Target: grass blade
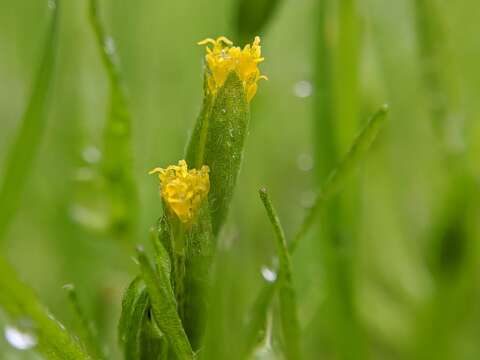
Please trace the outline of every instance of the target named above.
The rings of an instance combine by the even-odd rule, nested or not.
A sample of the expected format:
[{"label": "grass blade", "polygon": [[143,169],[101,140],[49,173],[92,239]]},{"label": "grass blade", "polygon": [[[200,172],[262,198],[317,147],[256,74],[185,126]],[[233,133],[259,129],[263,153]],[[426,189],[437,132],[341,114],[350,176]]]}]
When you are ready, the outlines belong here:
[{"label": "grass blade", "polygon": [[269,197],[267,190],[264,188],[259,191],[260,197],[264,205],[266,211],[275,233],[277,249],[279,261],[279,269],[278,273],[281,320],[286,350],[286,359],[301,359],[300,340],[300,328],[297,313],[296,297],[293,285],[290,256],[284,232],[277,214]]},{"label": "grass blade", "polygon": [[110,98],[109,111],[103,135],[103,151],[102,172],[104,176],[110,204],[111,230],[114,235],[120,238],[128,238],[135,229],[138,210],[137,203],[137,191],[133,175],[133,168],[131,136],[132,121],[127,101],[127,92],[123,82],[118,63],[118,58],[114,46],[113,40],[107,36],[98,14],[98,0],[90,0],[90,20],[110,83]]},{"label": "grass blade", "polygon": [[62,325],[55,320],[42,304],[40,304],[33,290],[20,281],[14,269],[9,265],[5,259],[0,258],[0,288],[2,289],[0,293],[0,304],[9,316],[14,320],[27,320],[31,325],[33,334],[38,341],[38,347],[36,350],[44,355],[47,359],[70,360],[83,360],[91,358],[65,329]]},{"label": "grass blade", "polygon": [[68,284],[63,287],[67,291],[68,299],[74,311],[75,316],[79,325],[79,329],[80,333],[90,352],[95,355],[95,359],[107,359],[103,351],[102,346],[100,342],[100,338],[96,327],[89,319],[85,313],[80,303],[75,286],[72,284]]},{"label": "grass blade", "polygon": [[55,3],[53,15],[50,23],[41,62],[37,72],[32,92],[17,135],[7,157],[3,180],[0,184],[0,243],[5,237],[16,210],[21,202],[21,196],[26,182],[29,178],[36,154],[40,144],[46,124],[55,65],[59,16],[59,5]]},{"label": "grass blade", "polygon": [[[164,333],[176,357],[180,360],[189,359],[193,359],[194,355],[177,311],[175,298],[168,275],[162,269],[168,268],[168,266],[158,266],[159,273],[155,271],[143,250],[138,248],[138,257],[141,269],[142,277],[146,285],[150,300],[152,313],[153,317],[161,331]],[[167,252],[164,249],[164,253],[163,262],[170,262]]]},{"label": "grass blade", "polygon": [[338,192],[341,188],[343,184],[370,148],[377,136],[386,118],[388,111],[388,105],[383,105],[369,120],[366,125],[354,141],[350,149],[337,167],[329,175],[325,183],[316,196],[313,206],[310,208],[303,221],[298,232],[289,247],[290,252],[293,253],[298,245],[299,241],[305,236],[310,229],[326,201]]},{"label": "grass blade", "polygon": [[[313,205],[306,215],[294,239],[288,246],[289,253],[293,254],[300,241],[304,238],[315,222],[326,201],[336,194],[336,193],[367,152],[376,138],[386,118],[388,111],[388,105],[383,105],[369,120],[364,128],[357,137],[350,149],[338,166],[329,175],[325,184],[318,194]],[[258,319],[249,323],[248,336],[255,338],[257,334],[261,331],[262,322],[257,320],[266,317],[268,306],[259,307],[257,304],[270,304],[277,287],[278,279],[273,283],[265,283],[262,289],[256,298],[254,309],[251,311],[252,315],[252,319]],[[272,288],[272,291],[267,291],[267,287]],[[265,315],[260,312],[265,310]]]}]

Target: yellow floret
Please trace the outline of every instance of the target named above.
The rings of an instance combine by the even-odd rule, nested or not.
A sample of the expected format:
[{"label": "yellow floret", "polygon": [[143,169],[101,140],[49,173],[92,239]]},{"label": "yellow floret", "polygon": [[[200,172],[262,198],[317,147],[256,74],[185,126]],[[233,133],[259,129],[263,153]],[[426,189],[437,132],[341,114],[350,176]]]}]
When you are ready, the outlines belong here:
[{"label": "yellow floret", "polygon": [[235,71],[243,83],[246,93],[247,100],[250,102],[256,93],[257,89],[257,82],[262,79],[267,79],[267,76],[261,75],[257,65],[265,59],[261,55],[260,37],[256,36],[252,44],[248,44],[242,49],[239,47],[235,47],[231,41],[225,37],[221,36],[215,40],[210,38],[204,40],[198,43],[200,45],[207,45],[205,59],[208,70],[208,89],[212,94],[216,94],[217,90],[222,87],[231,71]]},{"label": "yellow floret", "polygon": [[202,166],[201,170],[193,169],[188,170],[187,164],[185,160],[180,160],[177,165],[173,165],[169,166],[165,169],[161,168],[156,168],[149,172],[149,174],[158,173],[160,184],[160,193],[163,199],[171,211],[177,215],[181,222],[186,224],[190,224],[197,214],[202,203],[208,194],[210,188],[209,175],[209,170],[208,166]]}]

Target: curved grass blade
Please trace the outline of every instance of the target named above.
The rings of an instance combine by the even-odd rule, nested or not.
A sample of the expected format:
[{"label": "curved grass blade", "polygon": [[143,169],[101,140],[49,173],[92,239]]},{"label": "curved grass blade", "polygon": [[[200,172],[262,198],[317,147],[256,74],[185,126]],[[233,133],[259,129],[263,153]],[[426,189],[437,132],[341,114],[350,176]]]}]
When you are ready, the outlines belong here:
[{"label": "curved grass blade", "polygon": [[298,232],[289,247],[290,252],[293,253],[298,245],[299,241],[305,236],[310,229],[326,201],[336,194],[341,188],[350,175],[370,148],[377,136],[386,118],[388,111],[388,105],[383,105],[370,119],[354,141],[348,152],[336,168],[329,175],[324,185],[317,194],[313,205],[306,214]]},{"label": "curved grass blade", "polygon": [[0,184],[0,243],[7,232],[14,215],[21,201],[21,197],[25,183],[29,178],[36,154],[40,144],[46,124],[50,100],[55,66],[59,16],[59,3],[55,3],[54,10],[48,31],[41,62],[37,72],[32,92],[17,135],[7,157],[3,180]]},{"label": "curved grass blade", "polygon": [[75,316],[79,325],[79,330],[82,338],[87,346],[89,350],[95,357],[95,359],[106,359],[106,357],[101,344],[99,335],[97,329],[91,320],[87,316],[84,311],[80,303],[75,286],[72,284],[68,284],[63,287],[67,291],[68,299],[74,311]]},{"label": "curved grass blade", "polygon": [[137,191],[133,175],[133,168],[131,134],[132,121],[127,101],[127,93],[118,64],[118,58],[114,46],[113,40],[107,36],[98,14],[98,0],[90,0],[90,20],[110,83],[110,98],[109,111],[103,135],[103,152],[102,171],[108,192],[110,207],[111,230],[114,235],[124,239],[130,237],[135,229],[138,210],[137,201]]},{"label": "curved grass blade", "polygon": [[[335,169],[331,171],[324,185],[320,190],[316,197],[314,204],[307,213],[295,237],[288,247],[289,253],[293,254],[300,241],[304,238],[315,222],[326,201],[337,193],[341,189],[342,185],[366,154],[376,138],[386,118],[388,111],[388,105],[383,105],[369,120],[366,125],[354,141],[350,149],[343,159]],[[255,304],[269,304],[276,291],[278,279],[273,283],[265,283],[261,291],[256,299]],[[261,331],[261,328],[253,326],[255,323],[251,323],[248,330],[248,336],[253,337]],[[267,315],[259,313],[259,310],[268,310],[268,306],[260,308],[256,307],[252,310],[253,318],[261,318]],[[271,294],[270,300],[265,299],[265,293]],[[264,288],[272,287],[273,291],[269,292]],[[256,324],[261,325],[261,321]]]},{"label": "curved grass blade", "polygon": [[176,357],[180,360],[189,359],[193,359],[194,355],[181,321],[177,311],[175,297],[170,282],[169,276],[162,270],[168,268],[166,263],[171,262],[165,249],[163,252],[163,261],[165,265],[158,266],[158,273],[154,269],[142,248],[137,249],[142,277],[146,285],[151,305],[151,311],[153,318],[162,332],[166,337],[171,348]]},{"label": "curved grass blade", "polygon": [[297,313],[297,304],[295,292],[293,285],[291,263],[290,256],[284,232],[277,214],[269,197],[267,190],[264,188],[259,191],[259,194],[275,233],[277,250],[279,262],[278,281],[281,320],[286,353],[286,358],[292,360],[301,359],[300,340],[300,328]]},{"label": "curved grass blade", "polygon": [[0,304],[9,316],[16,321],[25,320],[31,323],[32,332],[38,342],[37,351],[42,354],[48,359],[59,360],[80,360],[93,359],[83,349],[81,345],[67,332],[63,326],[52,317],[43,305],[40,304],[32,289],[19,280],[18,276],[14,270],[5,259],[0,258]]},{"label": "curved grass blade", "polygon": [[235,15],[236,19],[235,20],[236,28],[240,44],[246,43],[251,39],[260,34],[270,21],[282,0],[237,0],[237,3]]}]

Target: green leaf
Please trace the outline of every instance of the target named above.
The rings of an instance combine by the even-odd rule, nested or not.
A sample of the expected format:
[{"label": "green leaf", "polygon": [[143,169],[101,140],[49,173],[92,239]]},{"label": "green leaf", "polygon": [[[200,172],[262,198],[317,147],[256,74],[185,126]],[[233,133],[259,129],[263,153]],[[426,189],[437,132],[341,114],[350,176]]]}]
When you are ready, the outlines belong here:
[{"label": "green leaf", "polygon": [[38,300],[32,289],[19,280],[18,276],[12,267],[8,264],[6,260],[0,257],[0,305],[13,320],[31,323],[30,327],[33,336],[37,339],[38,343],[36,350],[42,354],[48,359],[59,360],[83,360],[93,358],[84,351],[82,347],[65,329],[46,309]]},{"label": "green leaf", "polygon": [[117,55],[115,51],[113,40],[107,36],[98,14],[98,5],[97,0],[90,0],[90,20],[110,83],[110,98],[109,111],[103,134],[103,158],[101,166],[110,207],[110,224],[112,233],[120,238],[131,237],[136,226],[138,210],[137,190],[133,174],[132,144],[131,135],[132,122],[127,100],[127,92],[122,78]]},{"label": "green leaf", "polygon": [[64,285],[64,289],[67,291],[68,299],[74,311],[77,322],[79,326],[79,330],[82,339],[85,343],[92,354],[94,354],[96,359],[106,359],[97,329],[89,318],[88,318],[80,304],[76,290],[73,284]]},{"label": "green leaf", "polygon": [[17,209],[21,203],[21,196],[27,180],[30,176],[36,155],[45,129],[50,101],[51,91],[55,66],[59,16],[59,4],[54,2],[55,6],[47,33],[41,62],[37,71],[33,89],[17,135],[8,153],[4,173],[4,178],[0,185],[0,243],[6,234]]},{"label": "green leaf", "polygon": [[292,360],[301,359],[300,340],[300,328],[297,313],[297,302],[295,292],[293,285],[291,263],[290,257],[284,232],[277,214],[269,197],[267,190],[264,188],[259,191],[261,199],[274,230],[276,241],[279,264],[278,278],[279,286],[280,310],[283,334],[285,345],[286,358]]},{"label": "green leaf", "polygon": [[[155,321],[162,332],[166,337],[171,348],[176,357],[180,360],[187,359],[193,359],[194,355],[178,314],[175,298],[169,279],[169,275],[162,271],[165,267],[159,266],[159,272],[156,272],[142,249],[138,249],[138,257],[140,264],[142,277],[146,285],[151,305],[151,313]],[[166,255],[162,261],[170,261]]]},{"label": "green leaf", "polygon": [[243,155],[244,145],[248,129],[249,117],[249,109],[243,85],[237,74],[233,70],[229,75],[223,87],[219,89],[215,97],[211,98],[206,94],[203,108],[187,148],[186,163],[193,163],[197,166],[207,164],[210,168],[210,180],[211,186],[209,196],[209,202],[213,233],[217,235],[226,218],[233,194]]},{"label": "green leaf", "polygon": [[246,43],[261,33],[272,17],[281,2],[280,0],[237,0],[237,4],[235,17],[238,36],[241,44]]},{"label": "green leaf", "polygon": [[118,326],[118,332],[119,342],[123,348],[125,360],[137,360],[140,356],[140,333],[145,311],[147,310],[148,300],[148,295],[141,277],[136,277],[129,285],[123,296],[121,315]]}]

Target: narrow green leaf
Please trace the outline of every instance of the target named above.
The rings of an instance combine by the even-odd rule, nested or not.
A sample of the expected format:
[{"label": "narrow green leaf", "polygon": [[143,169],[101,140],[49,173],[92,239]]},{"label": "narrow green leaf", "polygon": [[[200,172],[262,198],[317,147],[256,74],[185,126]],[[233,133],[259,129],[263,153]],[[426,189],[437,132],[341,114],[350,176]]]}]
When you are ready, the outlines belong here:
[{"label": "narrow green leaf", "polygon": [[138,300],[142,292],[146,288],[140,276],[138,276],[130,283],[128,287],[125,291],[123,295],[122,302],[122,309],[120,319],[118,325],[118,340],[120,344],[124,344],[126,340],[129,330],[133,321],[132,317],[135,304]]},{"label": "narrow green leaf", "polygon": [[88,318],[80,304],[76,290],[74,284],[69,284],[64,286],[64,288],[67,292],[68,298],[71,305],[74,311],[79,327],[79,331],[84,342],[87,346],[89,351],[94,355],[96,359],[106,359],[97,329],[90,319]]},{"label": "narrow green leaf", "polygon": [[103,135],[103,151],[102,170],[110,206],[111,232],[121,238],[128,238],[135,229],[138,210],[137,188],[134,181],[131,136],[132,121],[127,101],[127,92],[122,78],[117,55],[113,41],[107,34],[99,18],[97,0],[90,0],[90,20],[110,83],[110,98],[109,111]]},{"label": "narrow green leaf", "polygon": [[16,211],[20,204],[23,190],[26,182],[29,178],[40,143],[45,129],[50,101],[51,91],[55,66],[59,16],[59,4],[55,2],[51,21],[48,29],[41,62],[36,74],[32,92],[17,135],[7,156],[3,181],[0,182],[0,243],[5,236]]},{"label": "narrow green leaf", "polygon": [[48,359],[69,360],[83,360],[93,358],[84,351],[82,347],[46,309],[38,300],[32,289],[19,280],[18,276],[14,270],[5,259],[0,258],[0,304],[13,321],[20,321],[29,323],[32,336],[34,336],[38,343],[36,350],[42,354]]},{"label": "narrow green leaf", "polygon": [[[371,117],[364,128],[357,137],[348,152],[337,167],[330,173],[324,186],[319,192],[312,207],[307,213],[294,239],[288,246],[289,253],[293,254],[298,244],[305,236],[311,228],[325,203],[329,199],[339,191],[342,185],[367,152],[376,138],[386,118],[388,111],[388,106],[384,105]],[[256,298],[254,309],[251,312],[252,316],[258,319],[266,316],[267,307],[258,308],[257,304],[269,304],[275,293],[276,287],[277,279],[274,284],[269,283],[265,283],[262,289]],[[253,325],[261,326],[261,321],[249,324],[249,333],[251,337],[261,332],[261,328]],[[274,291],[268,292],[266,287],[272,287]],[[265,310],[265,315],[258,311],[263,309]],[[270,300],[263,298],[270,295]]]},{"label": "narrow green leaf", "polygon": [[297,313],[297,304],[295,292],[293,285],[291,263],[290,256],[284,232],[277,214],[269,197],[267,190],[264,188],[259,191],[260,196],[270,221],[273,227],[275,235],[279,262],[279,267],[278,276],[281,320],[286,353],[286,358],[292,360],[301,359],[300,338],[300,328]]},{"label": "narrow green leaf", "polygon": [[208,202],[209,201],[213,233],[217,234],[226,218],[233,194],[243,155],[244,144],[247,133],[249,120],[249,109],[243,85],[236,72],[232,71],[223,86],[212,100],[206,95],[202,112],[195,127],[190,143],[187,147],[187,162],[195,163],[197,167],[201,165],[208,165],[210,169],[210,181],[211,185]]},{"label": "narrow green leaf", "polygon": [[[175,297],[170,283],[169,276],[162,271],[156,272],[142,249],[138,249],[138,259],[139,259],[142,277],[146,285],[150,300],[151,306],[151,311],[153,318],[162,332],[166,337],[173,352],[179,360],[188,359],[193,359],[194,355],[177,311]],[[166,255],[164,261],[170,261]],[[163,269],[166,267],[160,266],[159,270]]]},{"label": "narrow green leaf", "polygon": [[247,42],[262,32],[272,17],[281,2],[280,0],[237,0],[237,4],[236,8],[235,17],[236,28],[240,43],[243,44]]},{"label": "narrow green leaf", "polygon": [[366,154],[369,149],[376,138],[386,118],[388,111],[388,105],[383,105],[370,119],[354,141],[353,144],[348,152],[336,168],[329,175],[324,185],[317,194],[313,205],[307,213],[293,241],[288,247],[292,254],[300,240],[304,237],[315,221],[326,200],[330,199],[334,195],[338,192],[351,173],[358,165],[360,161]]}]

